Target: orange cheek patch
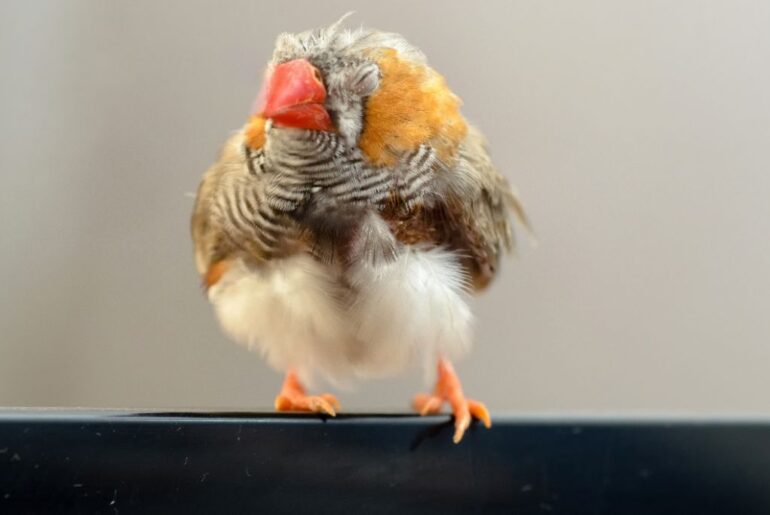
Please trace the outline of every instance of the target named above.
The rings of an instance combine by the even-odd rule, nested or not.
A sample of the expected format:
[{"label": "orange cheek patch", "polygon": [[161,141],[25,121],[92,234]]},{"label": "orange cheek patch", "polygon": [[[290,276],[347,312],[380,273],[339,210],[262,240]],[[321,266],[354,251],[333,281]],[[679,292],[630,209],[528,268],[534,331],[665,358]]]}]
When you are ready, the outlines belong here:
[{"label": "orange cheek patch", "polygon": [[459,109],[461,100],[449,90],[443,77],[427,66],[400,59],[394,49],[384,49],[377,59],[382,75],[380,86],[367,102],[364,128],[359,143],[361,149],[371,163],[378,166],[393,166],[403,154],[416,150],[423,143],[430,144],[442,160],[449,161],[454,157],[459,144],[466,135],[467,127]]},{"label": "orange cheek patch", "polygon": [[263,147],[265,142],[265,118],[256,115],[251,117],[245,129],[245,142],[252,150],[257,150]]}]

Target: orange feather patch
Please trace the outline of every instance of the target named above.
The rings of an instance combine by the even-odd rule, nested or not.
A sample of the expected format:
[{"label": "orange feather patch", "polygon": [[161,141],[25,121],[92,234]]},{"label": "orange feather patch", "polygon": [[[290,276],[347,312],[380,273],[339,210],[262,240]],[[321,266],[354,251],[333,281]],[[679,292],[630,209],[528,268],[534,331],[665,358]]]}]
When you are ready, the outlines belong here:
[{"label": "orange feather patch", "polygon": [[251,117],[245,128],[245,142],[251,149],[256,150],[262,148],[265,142],[265,126],[266,120],[261,116],[256,115]]},{"label": "orange feather patch", "polygon": [[231,262],[227,260],[221,260],[210,265],[203,279],[204,284],[206,289],[208,289],[215,285],[229,269],[231,265]]},{"label": "orange feather patch", "polygon": [[459,110],[460,100],[448,87],[443,77],[427,66],[399,58],[397,51],[393,49],[384,49],[376,59],[382,74],[380,86],[367,102],[364,128],[358,145],[371,163],[378,166],[394,165],[403,154],[416,150],[423,143],[430,144],[442,160],[450,161],[454,157],[459,144],[466,135],[467,126]]}]

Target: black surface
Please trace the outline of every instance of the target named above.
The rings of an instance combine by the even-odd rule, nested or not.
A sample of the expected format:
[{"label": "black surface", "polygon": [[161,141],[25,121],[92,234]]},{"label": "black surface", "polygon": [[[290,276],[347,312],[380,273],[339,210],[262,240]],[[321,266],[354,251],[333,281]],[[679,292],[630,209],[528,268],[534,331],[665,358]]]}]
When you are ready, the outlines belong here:
[{"label": "black surface", "polygon": [[770,422],[567,421],[495,419],[491,431],[474,425],[460,445],[452,445],[449,417],[349,416],[327,421],[312,417],[251,414],[136,414],[120,412],[78,412],[0,411],[0,513],[428,513],[711,514],[770,513]]}]

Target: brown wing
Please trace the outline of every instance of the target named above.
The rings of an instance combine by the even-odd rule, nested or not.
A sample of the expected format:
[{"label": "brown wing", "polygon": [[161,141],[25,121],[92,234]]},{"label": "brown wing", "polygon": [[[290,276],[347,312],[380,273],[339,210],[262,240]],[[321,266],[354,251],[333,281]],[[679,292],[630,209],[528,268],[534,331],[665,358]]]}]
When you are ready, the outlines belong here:
[{"label": "brown wing", "polygon": [[214,214],[215,199],[222,177],[227,173],[229,168],[240,166],[237,145],[239,136],[235,135],[226,142],[219,157],[218,161],[207,170],[199,186],[191,219],[191,233],[193,241],[196,267],[206,283],[210,267],[228,257],[235,249],[226,239],[218,221]]},{"label": "brown wing", "polygon": [[456,162],[450,169],[438,172],[435,183],[434,198],[426,197],[425,201],[407,210],[397,208],[398,202],[383,213],[397,239],[406,244],[415,244],[429,242],[455,249],[460,255],[475,291],[483,290],[494,278],[502,249],[513,250],[514,240],[510,217],[511,212],[525,228],[529,229],[529,222],[516,193],[490,160],[483,137],[477,129],[470,127],[467,136],[459,147]]},{"label": "brown wing", "polygon": [[[275,242],[270,253],[256,239],[264,228],[257,221],[253,211],[259,208],[255,198],[249,200],[252,204],[247,207],[239,200],[239,196],[257,182],[249,176],[247,163],[243,148],[243,134],[239,131],[226,142],[217,161],[204,175],[199,187],[191,221],[191,229],[197,270],[201,275],[205,286],[209,287],[216,283],[226,270],[228,262],[237,256],[246,257],[258,263],[291,254],[307,246],[306,235],[297,228],[293,221],[284,216],[269,220],[272,225],[281,228],[280,237],[272,237]],[[232,223],[235,217],[240,217],[238,224]],[[262,224],[266,215],[260,215]],[[227,199],[233,199],[229,205]]]}]

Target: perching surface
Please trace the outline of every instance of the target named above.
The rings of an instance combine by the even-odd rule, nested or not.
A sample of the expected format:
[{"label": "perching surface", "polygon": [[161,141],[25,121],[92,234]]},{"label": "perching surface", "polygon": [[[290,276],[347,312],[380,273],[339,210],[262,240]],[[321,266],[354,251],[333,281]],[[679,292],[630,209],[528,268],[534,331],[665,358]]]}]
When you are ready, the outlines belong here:
[{"label": "perching surface", "polygon": [[62,411],[0,410],[0,513],[399,513],[450,513],[685,514],[770,513],[770,424],[766,421],[671,421],[522,419],[497,417],[491,431],[474,424],[459,446],[452,444],[450,418],[385,415],[353,415],[324,420],[314,417],[248,413],[131,413],[123,411]]}]

